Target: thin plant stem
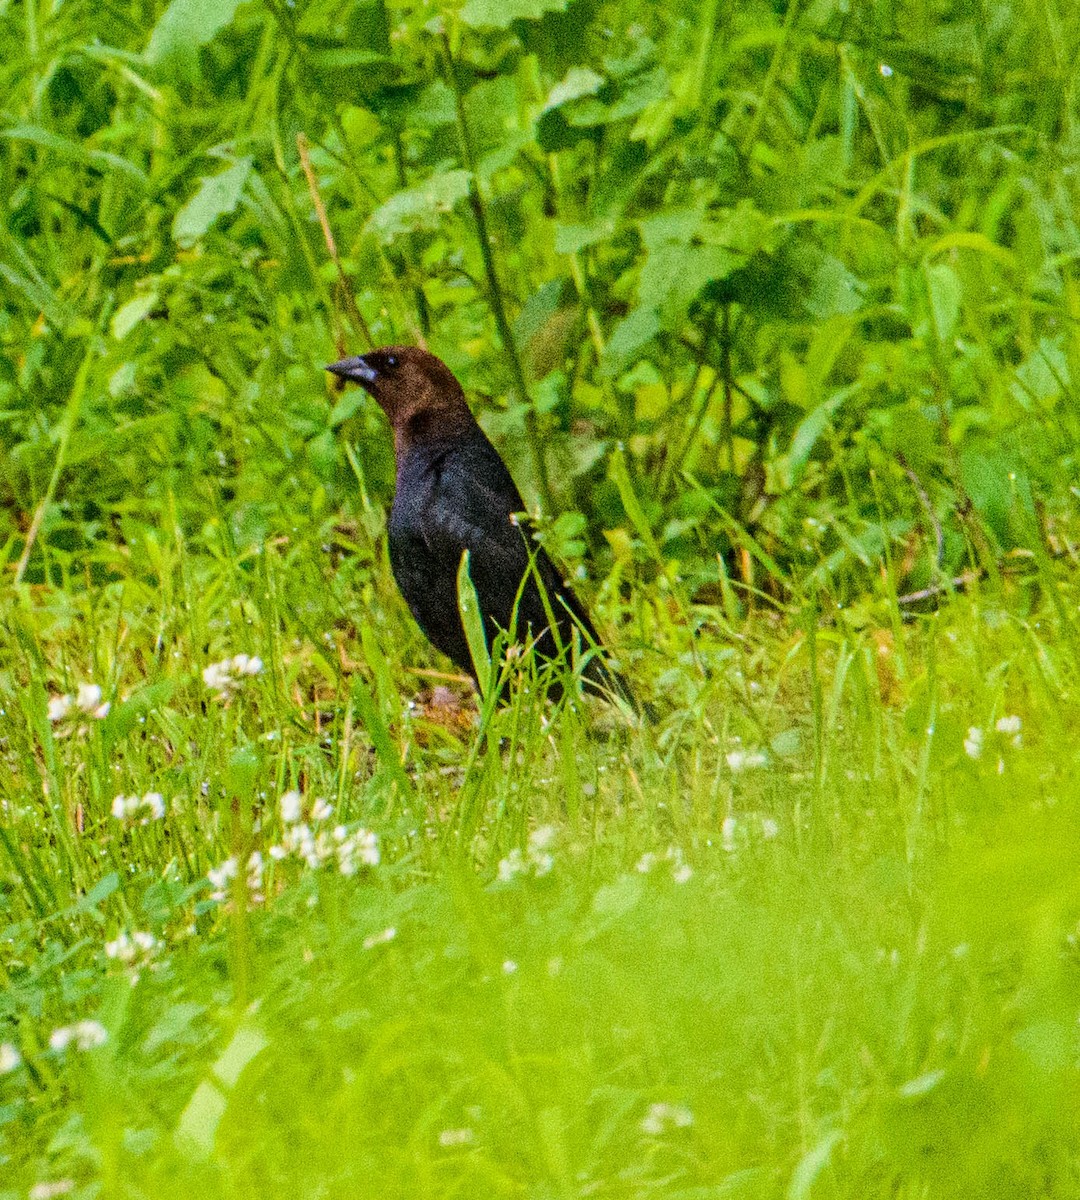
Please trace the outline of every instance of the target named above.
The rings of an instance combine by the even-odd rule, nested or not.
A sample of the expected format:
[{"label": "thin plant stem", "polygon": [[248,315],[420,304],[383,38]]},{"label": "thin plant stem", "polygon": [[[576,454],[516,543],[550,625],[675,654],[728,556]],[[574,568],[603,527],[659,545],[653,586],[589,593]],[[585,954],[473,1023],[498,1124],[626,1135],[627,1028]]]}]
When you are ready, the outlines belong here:
[{"label": "thin plant stem", "polygon": [[551,512],[554,508],[545,454],[537,416],[532,404],[520,356],[507,315],[503,293],[492,252],[485,208],[480,194],[474,152],[456,68],[447,36],[444,31],[441,36],[447,80],[454,94],[457,125],[462,156],[469,178],[469,202],[473,213],[487,284],[488,295],[500,340],[510,366],[514,388],[525,407],[525,429],[533,461],[542,512]]}]

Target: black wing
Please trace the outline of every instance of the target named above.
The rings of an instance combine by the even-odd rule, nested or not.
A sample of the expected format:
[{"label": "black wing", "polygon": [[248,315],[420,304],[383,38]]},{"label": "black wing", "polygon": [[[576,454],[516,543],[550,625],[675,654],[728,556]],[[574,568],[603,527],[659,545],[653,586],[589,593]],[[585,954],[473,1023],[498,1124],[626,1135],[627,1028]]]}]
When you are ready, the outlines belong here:
[{"label": "black wing", "polygon": [[[584,607],[566,585],[546,552],[534,540],[528,523],[517,516],[525,505],[502,460],[478,426],[470,436],[441,451],[415,450],[401,467],[390,530],[391,559],[396,579],[416,619],[433,643],[469,674],[474,673],[457,605],[456,576],[464,549],[470,552],[470,572],[480,603],[489,645],[499,629],[510,629],[517,603],[515,635],[519,641],[528,634],[536,639],[536,653],[549,659],[572,646],[576,629],[584,648],[601,644]],[[595,684],[618,692],[633,702],[626,683],[593,656],[584,673]],[[536,577],[542,584],[555,624],[555,635]]]}]

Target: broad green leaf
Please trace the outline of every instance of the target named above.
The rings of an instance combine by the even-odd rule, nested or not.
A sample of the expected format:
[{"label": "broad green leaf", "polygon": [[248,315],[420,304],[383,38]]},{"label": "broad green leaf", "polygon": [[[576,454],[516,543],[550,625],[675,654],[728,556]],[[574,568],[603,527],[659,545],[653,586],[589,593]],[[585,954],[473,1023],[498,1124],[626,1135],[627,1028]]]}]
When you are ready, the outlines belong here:
[{"label": "broad green leaf", "polygon": [[153,30],[144,55],[151,65],[162,65],[171,60],[182,62],[189,60],[193,49],[207,44],[233,19],[240,0],[172,0]]},{"label": "broad green leaf", "polygon": [[562,80],[551,89],[544,106],[545,112],[586,95],[593,95],[605,85],[605,78],[588,68],[573,67]]},{"label": "broad green leaf", "polygon": [[443,216],[453,210],[454,206],[468,195],[470,184],[469,172],[459,169],[437,173],[422,184],[398,192],[373,212],[366,225],[366,230],[372,233],[382,242],[388,242],[400,234],[423,229],[437,229]]},{"label": "broad green leaf", "polygon": [[514,20],[537,20],[548,12],[562,12],[566,10],[569,0],[467,0],[459,15],[465,24],[475,28],[486,28],[507,29]]},{"label": "broad green leaf", "polygon": [[176,215],[172,228],[173,237],[182,245],[189,245],[204,235],[218,218],[234,211],[237,206],[251,169],[251,160],[243,157],[224,171],[204,178],[197,193]]},{"label": "broad green leaf", "polygon": [[655,308],[648,306],[641,306],[635,309],[616,326],[605,348],[605,370],[613,374],[626,366],[635,354],[653,339],[660,330],[660,318]]},{"label": "broad green leaf", "polygon": [[797,478],[805,464],[814,446],[831,421],[833,415],[844,399],[844,395],[836,395],[820,404],[799,423],[792,439],[790,451],[790,460],[793,476]]},{"label": "broad green leaf", "polygon": [[701,245],[664,242],[649,252],[642,270],[639,285],[639,295],[659,311],[665,327],[679,326],[689,306],[709,283],[726,278],[744,262],[743,257],[717,245]]},{"label": "broad green leaf", "polygon": [[151,312],[158,301],[158,296],[156,292],[147,292],[138,295],[124,304],[114,315],[110,326],[112,335],[117,340],[122,340]]},{"label": "broad green leaf", "polygon": [[557,253],[571,254],[611,237],[617,227],[613,217],[604,217],[580,224],[557,224],[555,231],[555,249]]},{"label": "broad green leaf", "polygon": [[1062,338],[1043,337],[1030,355],[1015,369],[1010,390],[1018,402],[1026,409],[1054,402],[1070,384],[1069,360],[1063,349]]}]

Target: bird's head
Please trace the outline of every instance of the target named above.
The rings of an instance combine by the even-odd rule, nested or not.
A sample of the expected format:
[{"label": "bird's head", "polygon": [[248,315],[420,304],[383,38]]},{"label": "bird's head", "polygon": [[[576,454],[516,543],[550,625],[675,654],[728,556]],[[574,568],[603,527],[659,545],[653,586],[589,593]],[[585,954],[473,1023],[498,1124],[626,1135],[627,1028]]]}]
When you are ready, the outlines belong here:
[{"label": "bird's head", "polygon": [[398,447],[418,441],[452,437],[471,426],[473,419],[460,385],[453,374],[440,359],[417,346],[391,346],[381,348],[328,365],[326,369],[341,378],[358,383],[373,397],[386,414],[393,428]]}]

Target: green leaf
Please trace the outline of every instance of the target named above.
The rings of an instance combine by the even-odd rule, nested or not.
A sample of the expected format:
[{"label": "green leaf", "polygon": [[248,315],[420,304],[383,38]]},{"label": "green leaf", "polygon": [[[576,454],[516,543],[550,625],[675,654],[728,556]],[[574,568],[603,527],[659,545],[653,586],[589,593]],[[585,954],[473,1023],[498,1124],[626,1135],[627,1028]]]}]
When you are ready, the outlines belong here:
[{"label": "green leaf", "polygon": [[544,112],[586,95],[592,95],[599,91],[605,84],[604,78],[589,68],[573,67],[562,80],[551,89],[544,106]]},{"label": "green leaf", "polygon": [[158,300],[157,292],[146,292],[135,297],[124,304],[113,316],[110,327],[112,335],[116,340],[123,340],[152,311]]},{"label": "green leaf", "polygon": [[182,245],[190,245],[205,234],[217,219],[235,210],[251,170],[251,159],[243,158],[224,171],[204,178],[198,191],[192,199],[180,209],[173,221],[172,232],[176,241]]},{"label": "green leaf", "polygon": [[664,326],[670,328],[681,323],[690,305],[709,283],[726,278],[744,262],[741,256],[719,245],[697,245],[688,243],[664,242],[649,252],[640,275],[639,294],[659,311]]},{"label": "green leaf", "polygon": [[787,1200],[805,1200],[810,1194],[812,1186],[821,1173],[827,1166],[833,1150],[842,1137],[841,1131],[833,1130],[827,1134],[809,1151],[802,1157],[792,1174],[787,1193]]},{"label": "green leaf", "polygon": [[108,173],[118,173],[142,185],[146,184],[147,176],[137,165],[122,156],[91,148],[36,125],[18,125],[3,131],[0,136],[16,141],[26,141],[50,150],[64,158],[91,166]]},{"label": "green leaf", "polygon": [[358,715],[360,723],[370,738],[377,758],[392,779],[396,781],[404,796],[413,796],[412,784],[403,766],[400,755],[379,710],[376,700],[362,675],[356,674],[352,681],[351,699]]},{"label": "green leaf", "polygon": [[948,343],[952,338],[960,311],[961,287],[959,279],[950,265],[946,263],[932,263],[926,269],[927,284],[934,330],[940,344]]},{"label": "green leaf", "polygon": [[649,521],[634,490],[627,468],[624,447],[620,444],[611,456],[609,471],[612,479],[615,483],[625,510],[631,522],[642,541],[658,564],[663,568],[665,564],[662,554]]},{"label": "green leaf", "polygon": [[172,0],[153,29],[145,54],[146,60],[152,65],[159,66],[171,63],[177,65],[184,74],[191,61],[193,49],[208,44],[226,24],[231,23],[240,0]]},{"label": "green leaf", "polygon": [[469,550],[464,550],[457,574],[457,587],[458,605],[467,642],[482,696],[486,697],[491,685],[491,658],[487,643],[478,595],[469,572]]},{"label": "green leaf", "polygon": [[249,1064],[269,1043],[263,1031],[251,1022],[240,1026],[225,1049],[211,1068],[209,1077],[198,1085],[180,1117],[175,1134],[177,1145],[193,1159],[204,1161],[212,1155],[219,1125],[228,1105],[228,1096]]},{"label": "green leaf", "polygon": [[555,232],[555,251],[564,254],[572,254],[608,238],[615,232],[616,223],[613,217],[605,217],[579,224],[557,224]]},{"label": "green leaf", "polygon": [[650,306],[640,306],[635,309],[616,326],[605,348],[605,373],[614,374],[621,370],[639,350],[653,339],[660,330],[660,319],[657,310]]},{"label": "green leaf", "polygon": [[373,212],[365,228],[384,243],[401,234],[423,229],[434,230],[438,228],[442,216],[452,211],[453,207],[468,195],[470,184],[469,172],[461,168],[437,173],[422,184],[398,192]]},{"label": "green leaf", "polygon": [[831,421],[833,415],[844,399],[843,394],[830,398],[817,406],[813,411],[802,420],[796,429],[791,443],[790,460],[793,477],[798,478],[814,446]]},{"label": "green leaf", "polygon": [[474,28],[485,28],[508,29],[514,20],[539,20],[546,12],[562,12],[566,10],[569,0],[467,0],[460,13],[463,23]]}]

